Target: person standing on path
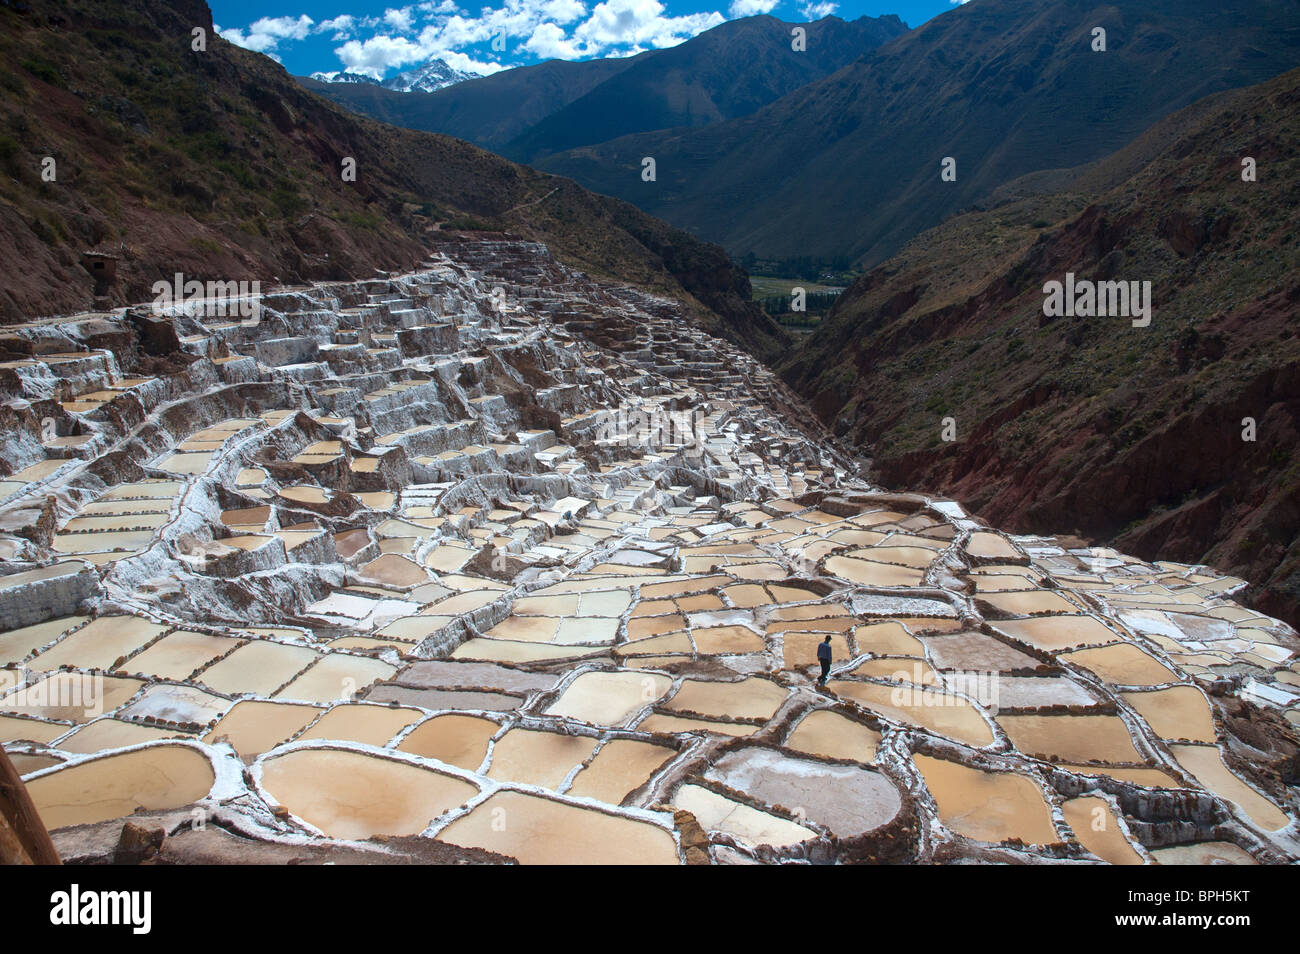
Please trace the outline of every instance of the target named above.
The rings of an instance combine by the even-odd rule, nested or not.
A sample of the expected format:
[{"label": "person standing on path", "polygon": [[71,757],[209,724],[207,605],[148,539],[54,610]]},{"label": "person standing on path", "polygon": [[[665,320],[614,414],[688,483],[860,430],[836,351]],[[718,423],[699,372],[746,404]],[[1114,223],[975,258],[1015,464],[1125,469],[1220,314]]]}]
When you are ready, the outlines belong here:
[{"label": "person standing on path", "polygon": [[821,667],[821,674],[817,682],[818,686],[824,686],[829,675],[832,658],[831,639],[831,635],[828,634],[822,643],[818,644],[817,651],[817,658]]}]

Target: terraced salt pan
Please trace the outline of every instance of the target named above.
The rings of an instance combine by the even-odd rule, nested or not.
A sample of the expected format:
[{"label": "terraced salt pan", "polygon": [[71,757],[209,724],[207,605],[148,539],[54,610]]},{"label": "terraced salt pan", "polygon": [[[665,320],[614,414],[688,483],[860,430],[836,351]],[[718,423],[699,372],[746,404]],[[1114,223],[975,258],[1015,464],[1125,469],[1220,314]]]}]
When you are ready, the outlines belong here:
[{"label": "terraced salt pan", "polygon": [[464,567],[474,555],[474,550],[444,542],[431,552],[425,559],[425,565],[441,573],[453,573]]},{"label": "terraced salt pan", "polygon": [[94,675],[74,672],[55,672],[42,679],[29,679],[28,685],[14,689],[0,700],[0,711],[83,724],[120,706],[137,693],[144,684],[141,680],[122,677]]},{"label": "terraced salt pan", "polygon": [[34,718],[19,718],[0,714],[0,743],[28,742],[42,744],[47,744],[68,732],[70,727],[66,724],[49,722]]},{"label": "terraced salt pan", "polygon": [[72,825],[89,824],[127,816],[139,809],[162,810],[183,807],[204,798],[212,788],[216,776],[211,764],[202,753],[189,746],[161,743],[148,747],[105,756],[58,768],[26,781],[28,792],[47,829],[53,830]]},{"label": "terraced salt pan", "polygon": [[1254,865],[1259,864],[1250,854],[1236,845],[1229,842],[1216,842],[1212,841],[1153,849],[1149,852],[1159,865]]},{"label": "terraced salt pan", "polygon": [[687,679],[681,685],[678,691],[666,705],[673,710],[698,713],[705,716],[766,720],[770,718],[784,702],[788,695],[787,690],[766,679],[751,677],[737,682],[728,683]]},{"label": "terraced salt pan", "polygon": [[109,718],[102,718],[89,723],[58,742],[57,747],[60,751],[81,754],[92,754],[103,751],[156,741],[160,739],[183,737],[184,733],[178,731],[131,723]]},{"label": "terraced salt pan", "polygon": [[[728,572],[738,580],[763,581],[769,581],[783,579],[789,575],[789,571],[779,564],[765,561],[744,563],[728,561]],[[684,563],[693,558],[684,558]]]},{"label": "terraced salt pan", "polygon": [[970,578],[974,585],[977,594],[999,593],[1024,590],[1035,585],[1035,578],[1026,571],[1021,574],[992,574],[981,572],[973,572]]},{"label": "terraced salt pan", "polygon": [[491,638],[474,638],[462,643],[449,657],[458,660],[477,660],[504,663],[529,663],[565,659],[583,659],[602,653],[602,647],[574,645],[551,645]]},{"label": "terraced salt pan", "polygon": [[299,736],[297,740],[313,739],[351,741],[383,747],[403,729],[424,717],[420,710],[412,708],[357,704],[341,704],[329,710]]},{"label": "terraced salt pan", "polygon": [[874,762],[881,735],[869,727],[836,712],[828,710],[814,710],[800,720],[785,740],[785,747],[823,758],[850,759],[865,763]]},{"label": "terraced salt pan", "polygon": [[666,675],[626,672],[587,672],[578,676],[546,710],[546,714],[607,726],[621,725],[633,714],[661,699],[671,687],[671,681]]},{"label": "terraced salt pan", "polygon": [[372,683],[389,678],[396,672],[396,667],[380,660],[335,652],[322,658],[275,695],[279,699],[322,703],[351,698]]},{"label": "terraced salt pan", "polygon": [[[421,611],[425,615],[455,616],[473,612],[499,599],[501,594],[498,590],[487,588],[476,588],[463,590]],[[449,585],[445,577],[442,582]]]},{"label": "terraced salt pan", "polygon": [[279,495],[288,500],[301,503],[320,504],[328,502],[329,494],[322,488],[312,486],[302,485],[280,488]]},{"label": "terraced salt pan", "polygon": [[34,582],[43,581],[76,574],[85,566],[79,561],[65,561],[31,570],[15,573],[0,577],[0,591],[7,590]]},{"label": "terraced salt pan", "polygon": [[996,843],[1015,837],[1028,844],[1050,844],[1060,840],[1052,821],[1049,807],[1040,788],[1027,777],[1011,772],[987,772],[917,753],[913,758],[937,804],[940,819],[949,828],[975,840]]},{"label": "terraced salt pan", "polygon": [[918,570],[846,556],[833,556],[826,559],[824,567],[827,572],[855,584],[882,587],[913,587],[922,585],[925,575]]},{"label": "terraced salt pan", "polygon": [[423,568],[408,558],[395,554],[385,554],[369,562],[358,571],[362,577],[381,583],[403,588],[429,582],[429,575]]},{"label": "terraced salt pan", "polygon": [[643,583],[640,588],[641,599],[677,598],[698,593],[735,582],[730,576],[716,575],[671,578],[661,583]]},{"label": "terraced salt pan", "polygon": [[1051,652],[1069,649],[1085,645],[1097,645],[1119,642],[1121,637],[1094,617],[1085,615],[1064,615],[1020,620],[1001,620],[990,623],[994,628],[1012,637],[1037,648]]},{"label": "terraced salt pan", "polygon": [[488,664],[458,662],[447,660],[427,660],[412,663],[394,677],[394,683],[419,688],[473,688],[525,694],[552,689],[558,682],[560,675]]},{"label": "terraced salt pan", "polygon": [[19,662],[34,651],[53,641],[66,632],[85,622],[89,618],[84,616],[71,616],[51,620],[0,634],[0,664]]},{"label": "terraced salt pan", "polygon": [[317,659],[319,655],[316,651],[302,646],[291,646],[268,640],[255,640],[235,650],[232,654],[207,668],[198,678],[203,684],[218,692],[230,694],[246,693],[268,696]]},{"label": "terraced salt pan", "polygon": [[164,679],[181,680],[188,679],[191,673],[240,645],[240,641],[232,638],[182,630],[173,632],[129,660],[124,666],[128,672],[151,675]]},{"label": "terraced salt pan", "polygon": [[772,622],[767,625],[766,629],[767,635],[775,635],[786,632],[832,632],[845,633],[854,629],[858,621],[852,617],[830,617],[830,618]]},{"label": "terraced salt pan", "polygon": [[937,686],[941,683],[938,675],[925,661],[918,659],[894,658],[866,659],[852,670],[853,675],[887,680],[900,683],[910,683],[920,686]]},{"label": "terraced salt pan", "polygon": [[579,598],[577,593],[545,596],[533,595],[516,599],[511,610],[515,615],[526,616],[556,617],[577,615]]},{"label": "terraced salt pan", "polygon": [[979,711],[963,698],[943,691],[908,686],[888,685],[832,679],[827,686],[835,695],[857,703],[890,720],[921,728],[972,746],[982,747],[994,742],[993,732]]},{"label": "terraced salt pan", "polygon": [[44,769],[60,764],[62,760],[48,755],[38,755],[19,753],[7,753],[11,763],[20,776],[25,776]]},{"label": "terraced salt pan", "polygon": [[[916,546],[877,545],[863,549],[851,551],[847,556],[858,557],[873,561],[891,564],[896,564],[921,570],[927,568],[934,560],[936,555],[933,549]],[[891,544],[896,538],[890,538]]]},{"label": "terraced salt pan", "polygon": [[996,719],[1017,749],[1026,754],[1046,757],[1055,756],[1060,760],[1074,762],[1130,763],[1143,761],[1134,745],[1127,726],[1120,717],[1108,715],[1020,715],[1000,714]]},{"label": "terraced salt pan", "polygon": [[308,613],[339,625],[349,625],[364,630],[384,625],[394,619],[415,614],[420,606],[407,600],[386,598],[373,599],[345,591],[336,591],[307,607]]},{"label": "terraced salt pan", "polygon": [[1050,589],[1020,592],[985,593],[980,598],[1002,612],[1017,615],[1031,615],[1051,613],[1070,614],[1077,613],[1080,607]]},{"label": "terraced salt pan", "polygon": [[877,655],[924,656],[924,645],[919,639],[911,635],[899,622],[891,622],[866,624],[855,628],[854,639],[859,652],[867,652]]},{"label": "terraced salt pan", "polygon": [[472,771],[478,771],[487,753],[488,743],[501,727],[494,721],[476,716],[455,713],[435,716],[416,727],[397,746],[398,750],[427,758],[431,758]]},{"label": "terraced salt pan", "polygon": [[1243,781],[1227,767],[1217,746],[1203,745],[1171,745],[1170,749],[1179,765],[1210,791],[1233,803],[1249,816],[1255,824],[1268,831],[1278,831],[1291,824],[1290,819],[1271,801]]},{"label": "terraced salt pan", "polygon": [[626,628],[627,639],[632,640],[684,630],[687,624],[685,618],[679,614],[671,614],[663,616],[639,617],[629,619]]},{"label": "terraced salt pan", "polygon": [[210,452],[188,453],[182,452],[171,454],[158,463],[159,468],[170,473],[188,476],[195,476],[206,473],[212,464],[214,453]]},{"label": "terraced salt pan", "polygon": [[741,608],[755,608],[775,602],[767,590],[759,584],[738,584],[719,591],[735,606]]},{"label": "terraced salt pan", "polygon": [[571,795],[592,798],[616,805],[620,803],[634,791],[642,786],[664,765],[677,754],[676,750],[665,746],[633,739],[614,739],[604,744],[588,765],[578,772],[567,792]]},{"label": "terraced salt pan", "polygon": [[902,800],[895,784],[878,771],[849,766],[835,766],[782,754],[771,749],[754,746],[728,751],[704,772],[705,776],[769,805],[798,806],[800,816],[830,829],[841,837],[848,837],[875,829],[893,819],[902,810]]},{"label": "terraced salt pan", "polygon": [[425,829],[433,819],[474,797],[479,789],[462,779],[400,761],[343,750],[323,748],[306,748],[268,756],[261,761],[261,787],[276,801],[298,817],[334,838],[363,839],[379,835],[416,835]]},{"label": "terraced salt pan", "polygon": [[767,647],[764,639],[745,626],[719,626],[693,629],[691,635],[699,654],[736,654],[761,652]]},{"label": "terraced salt pan", "polygon": [[786,847],[816,837],[816,832],[799,824],[722,796],[700,786],[687,784],[679,788],[672,801],[673,806],[692,812],[705,830],[724,832],[751,846],[768,845],[775,847]]},{"label": "terraced salt pan", "polygon": [[1145,862],[1124,835],[1110,805],[1105,799],[1095,796],[1085,796],[1064,801],[1063,812],[1065,820],[1083,846],[1103,860],[1113,865],[1141,865]]},{"label": "terraced salt pan", "polygon": [[1113,645],[1061,654],[1060,661],[1074,664],[1089,670],[1113,685],[1156,685],[1178,681],[1176,674],[1143,650],[1129,643]]},{"label": "terraced salt pan", "polygon": [[94,619],[83,628],[65,638],[30,662],[31,668],[49,671],[64,666],[88,669],[108,670],[112,668],[116,660],[129,654],[165,631],[167,627],[133,616],[105,616]]},{"label": "terraced salt pan", "polygon": [[695,652],[695,646],[686,632],[680,632],[644,638],[624,643],[618,646],[618,653],[623,657],[661,654],[674,654],[689,655]]},{"label": "terraced salt pan", "polygon": [[837,603],[824,604],[785,605],[774,607],[768,615],[769,620],[814,620],[835,617],[845,617],[849,615],[849,611],[843,606]]},{"label": "terraced salt pan", "polygon": [[711,593],[705,593],[692,596],[684,597],[674,601],[678,609],[684,613],[721,610],[726,607],[717,596]]},{"label": "terraced salt pan", "polygon": [[147,530],[152,531],[167,524],[170,518],[167,513],[154,513],[150,514],[104,515],[79,516],[69,521],[62,529],[65,534],[74,535],[85,533],[96,534]]},{"label": "terraced salt pan", "polygon": [[512,857],[524,864],[589,864],[616,865],[678,864],[679,858],[674,838],[664,829],[645,821],[566,804],[559,801],[514,791],[497,792],[466,815],[455,820],[436,835],[439,841],[494,851]]},{"label": "terraced salt pan", "polygon": [[1089,705],[1098,702],[1097,698],[1080,684],[1066,677],[1018,677],[1004,676],[999,679],[997,685],[997,705],[1002,708],[1031,708],[1058,705]]},{"label": "terraced salt pan", "polygon": [[514,728],[507,731],[493,746],[488,776],[498,780],[520,782],[557,790],[571,771],[593,755],[597,742],[594,738],[519,728]]},{"label": "terraced salt pan", "polygon": [[125,719],[172,723],[205,725],[214,720],[230,708],[231,704],[228,700],[189,685],[155,684],[145,689],[141,695],[118,714]]},{"label": "terraced salt pan", "polygon": [[1214,721],[1208,701],[1200,689],[1187,684],[1149,692],[1120,694],[1137,711],[1161,739],[1181,739],[1212,743],[1216,741]]},{"label": "terraced salt pan", "polygon": [[119,485],[109,489],[99,496],[98,500],[116,500],[171,499],[177,496],[186,485],[181,481],[161,479],[140,481]]},{"label": "terraced salt pan", "polygon": [[440,615],[417,615],[397,618],[376,631],[376,637],[407,643],[417,643],[452,622],[455,617]]},{"label": "terraced salt pan", "polygon": [[971,534],[966,545],[967,552],[973,557],[984,560],[1011,559],[1023,556],[1017,548],[999,534],[988,532],[980,531]]}]

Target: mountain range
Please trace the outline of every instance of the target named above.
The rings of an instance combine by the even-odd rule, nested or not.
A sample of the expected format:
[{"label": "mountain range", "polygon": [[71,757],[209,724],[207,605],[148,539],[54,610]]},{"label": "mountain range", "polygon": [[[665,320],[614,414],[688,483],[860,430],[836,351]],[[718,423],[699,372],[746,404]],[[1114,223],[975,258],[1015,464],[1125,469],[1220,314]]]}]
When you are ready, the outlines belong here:
[{"label": "mountain range", "polygon": [[457,70],[438,58],[432,58],[416,68],[400,72],[385,80],[377,80],[363,73],[349,71],[315,72],[309,78],[320,83],[335,83],[349,85],[372,85],[399,93],[430,92],[445,88],[461,82],[478,78],[478,74]]},{"label": "mountain range", "polygon": [[[908,29],[895,15],[846,21],[834,16],[803,24],[786,23],[767,15],[728,21],[674,47],[621,57],[571,62],[554,60],[474,79],[424,95],[387,95],[369,85],[319,84],[315,78],[303,78],[304,85],[339,104],[394,125],[454,135],[523,162],[548,153],[632,133],[678,126],[700,126],[741,116],[837,70]],[[795,51],[792,29],[804,29],[805,50]]]},{"label": "mountain range", "polygon": [[[844,21],[833,17],[798,26],[765,15],[730,21],[674,47],[624,59],[542,64],[465,82],[423,96],[390,94],[365,85],[310,86],[347,107],[394,124],[451,134],[622,199],[739,255],[779,260],[802,256],[869,267],[884,260],[925,229],[978,204],[1012,180],[1078,166],[1115,152],[1162,117],[1211,93],[1260,82],[1300,64],[1300,6],[1289,0],[1241,0],[1227,7],[1213,0],[981,0],[956,7],[911,30],[895,16]],[[806,51],[792,50],[791,30],[807,29]],[[655,180],[642,179],[645,158],[655,159]]]},{"label": "mountain range", "polygon": [[[879,263],[920,232],[977,202],[1000,186],[1028,173],[1073,167],[1116,151],[1162,117],[1211,93],[1265,80],[1300,64],[1300,5],[1288,0],[1242,0],[1228,6],[1214,0],[977,0],[942,14],[836,71],[745,116],[693,129],[645,132],[531,159],[537,167],[573,178],[595,191],[620,197],[739,254],[754,252],[763,258],[847,256],[866,267]],[[657,182],[643,182],[638,171],[647,155],[656,159]],[[941,179],[945,156],[955,160],[955,181]],[[1105,51],[1093,50],[1095,28],[1105,29]]]}]

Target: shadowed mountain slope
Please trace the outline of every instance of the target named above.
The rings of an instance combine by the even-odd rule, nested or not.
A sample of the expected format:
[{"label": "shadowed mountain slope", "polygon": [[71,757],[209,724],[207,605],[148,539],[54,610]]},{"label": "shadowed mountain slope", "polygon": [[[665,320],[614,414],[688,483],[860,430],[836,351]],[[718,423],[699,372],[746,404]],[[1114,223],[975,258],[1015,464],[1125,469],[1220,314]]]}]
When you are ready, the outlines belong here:
[{"label": "shadowed mountain slope", "polygon": [[[1260,86],[1215,95],[1165,120],[1114,156],[1080,170],[1012,183],[1002,205],[957,217],[919,236],[897,255],[860,278],[842,295],[825,325],[785,362],[783,376],[812,399],[819,415],[847,440],[872,452],[879,477],[889,485],[940,489],[966,500],[989,520],[1024,532],[1074,531],[1150,558],[1206,562],[1258,582],[1257,604],[1268,612],[1300,620],[1300,154],[1300,76],[1299,69]],[[1046,317],[1043,285],[1070,272],[1081,280],[1150,281],[1154,308],[1148,328],[1123,317]],[[1241,179],[1246,156],[1257,162],[1257,182]],[[946,418],[956,427],[956,441],[942,440]]]},{"label": "shadowed mountain slope", "polygon": [[455,136],[487,148],[497,150],[528,127],[584,95],[588,91],[634,64],[640,57],[570,62],[555,60],[501,72],[431,92],[399,92],[376,85],[324,83],[302,76],[297,79],[305,87],[351,110],[393,125]]},{"label": "shadowed mountain slope", "polygon": [[[911,238],[1026,173],[1077,166],[1115,152],[1162,117],[1216,91],[1258,83],[1300,65],[1300,6],[1289,0],[1244,0],[1226,6],[1214,0],[976,0],[940,15],[844,68],[740,119],[689,130],[633,135],[539,159],[537,167],[571,177],[595,191],[618,196],[740,254],[752,251],[765,258],[848,255],[870,267],[886,258]],[[657,159],[657,182],[641,181],[641,161],[646,155]],[[943,157],[956,159],[957,181],[940,180]],[[1092,30],[1106,29],[1106,52],[1093,52]]]}]

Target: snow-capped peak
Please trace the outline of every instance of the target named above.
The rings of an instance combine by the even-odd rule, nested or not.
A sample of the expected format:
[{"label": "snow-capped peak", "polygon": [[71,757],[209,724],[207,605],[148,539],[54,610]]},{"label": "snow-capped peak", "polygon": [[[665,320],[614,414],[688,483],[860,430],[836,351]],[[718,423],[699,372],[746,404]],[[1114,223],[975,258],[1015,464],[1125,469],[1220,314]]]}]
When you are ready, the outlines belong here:
[{"label": "snow-capped peak", "polygon": [[315,72],[310,74],[310,78],[319,82],[330,83],[346,83],[379,85],[379,81],[367,75],[344,70],[344,71]]},{"label": "snow-capped peak", "polygon": [[381,83],[384,88],[401,92],[420,91],[429,92],[447,87],[466,80],[477,78],[477,74],[457,70],[452,68],[440,59],[434,58],[420,66],[402,72]]}]

